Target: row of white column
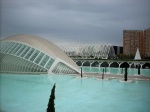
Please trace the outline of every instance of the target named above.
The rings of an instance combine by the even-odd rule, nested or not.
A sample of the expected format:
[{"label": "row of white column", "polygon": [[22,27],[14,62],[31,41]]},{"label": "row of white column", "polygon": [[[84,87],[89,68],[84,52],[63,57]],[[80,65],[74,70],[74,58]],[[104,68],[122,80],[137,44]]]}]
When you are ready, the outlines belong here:
[{"label": "row of white column", "polygon": [[[145,63],[136,63],[132,62],[131,64],[131,62],[126,62],[130,65],[129,66],[130,69],[133,64],[137,65],[141,65],[140,66],[141,69],[144,64]],[[88,61],[81,61],[80,60],[81,64],[82,67],[85,62],[89,62],[90,64],[90,68],[95,61],[90,61],[92,62]],[[115,62],[118,63],[119,66],[117,67],[120,68],[121,64],[125,63],[123,62]],[[108,67],[110,67],[112,63],[115,63],[113,62],[106,62],[108,63]],[[100,68],[101,66],[101,64],[105,62],[98,62],[99,66]],[[78,62],[80,61],[76,61],[76,63]]]}]

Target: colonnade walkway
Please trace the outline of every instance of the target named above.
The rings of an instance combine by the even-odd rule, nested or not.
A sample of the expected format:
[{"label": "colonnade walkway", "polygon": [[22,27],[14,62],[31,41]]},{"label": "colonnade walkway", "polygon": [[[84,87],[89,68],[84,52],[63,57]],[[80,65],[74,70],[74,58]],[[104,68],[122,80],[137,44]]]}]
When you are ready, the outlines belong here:
[{"label": "colonnade walkway", "polygon": [[91,66],[104,67],[115,67],[120,68],[125,67],[125,63],[127,62],[129,68],[134,68],[137,66],[135,65],[140,65],[140,68],[149,68],[150,70],[150,60],[124,60],[110,59],[98,59],[100,60],[92,59],[79,59],[73,58],[74,62],[77,62],[75,63],[79,66],[88,66],[93,67]]}]

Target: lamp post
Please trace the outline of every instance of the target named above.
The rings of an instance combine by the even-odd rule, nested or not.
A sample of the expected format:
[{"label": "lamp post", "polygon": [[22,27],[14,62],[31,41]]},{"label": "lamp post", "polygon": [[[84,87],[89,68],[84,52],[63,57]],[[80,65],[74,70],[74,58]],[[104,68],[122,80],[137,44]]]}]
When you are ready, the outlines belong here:
[{"label": "lamp post", "polygon": [[124,77],[124,81],[127,81],[127,73],[128,75],[127,70],[127,62],[125,62],[125,72]]},{"label": "lamp post", "polygon": [[81,79],[82,77],[82,66],[81,68]]},{"label": "lamp post", "polygon": [[104,70],[103,68],[102,79],[104,79]]},{"label": "lamp post", "polygon": [[140,63],[138,66],[138,75],[140,75]]}]

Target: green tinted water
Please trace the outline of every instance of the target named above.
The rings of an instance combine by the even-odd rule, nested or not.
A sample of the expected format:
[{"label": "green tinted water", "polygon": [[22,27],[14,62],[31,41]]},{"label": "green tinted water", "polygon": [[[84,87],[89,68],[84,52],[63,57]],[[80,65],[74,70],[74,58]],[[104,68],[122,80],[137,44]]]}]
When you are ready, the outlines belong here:
[{"label": "green tinted water", "polygon": [[[81,67],[83,68],[83,72],[88,73],[102,73],[104,68],[104,71],[106,71],[106,73],[111,74],[124,74],[124,70],[125,72],[124,68],[119,68],[105,67],[100,67],[102,68],[96,67]],[[138,74],[138,69],[132,68],[128,68],[128,75],[133,75]],[[142,69],[140,70],[142,75],[149,76],[150,76],[150,69]]]},{"label": "green tinted water", "polygon": [[150,82],[146,81],[138,81],[131,83],[122,83],[117,80],[110,80],[106,81],[100,80],[95,80],[94,78],[82,79],[76,78],[75,76],[55,75],[8,75],[4,74],[0,76],[0,86],[1,90],[0,99],[0,111],[3,112],[46,112],[47,105],[53,84],[56,83],[55,98],[56,96],[55,102],[55,106],[56,112],[150,112],[150,101],[149,97],[150,93]]}]

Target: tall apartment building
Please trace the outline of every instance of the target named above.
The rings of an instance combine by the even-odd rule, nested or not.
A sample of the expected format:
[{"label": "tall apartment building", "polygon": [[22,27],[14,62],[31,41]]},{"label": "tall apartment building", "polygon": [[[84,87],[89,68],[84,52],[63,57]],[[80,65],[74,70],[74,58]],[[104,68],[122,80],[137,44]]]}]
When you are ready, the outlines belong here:
[{"label": "tall apartment building", "polygon": [[139,48],[140,54],[142,56],[150,56],[150,28],[143,31],[144,30],[124,30],[123,33],[123,54],[130,55],[135,55],[137,48]]},{"label": "tall apartment building", "polygon": [[141,30],[124,30],[123,33],[123,54],[130,55],[135,55],[137,49],[138,47],[140,52],[142,55],[143,50],[142,46],[143,42],[142,44],[143,40],[142,42],[143,38],[143,31]]},{"label": "tall apartment building", "polygon": [[144,31],[144,55],[146,56],[150,56],[150,28],[145,30]]}]

